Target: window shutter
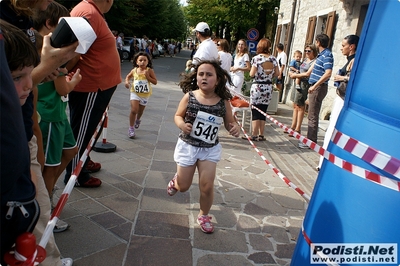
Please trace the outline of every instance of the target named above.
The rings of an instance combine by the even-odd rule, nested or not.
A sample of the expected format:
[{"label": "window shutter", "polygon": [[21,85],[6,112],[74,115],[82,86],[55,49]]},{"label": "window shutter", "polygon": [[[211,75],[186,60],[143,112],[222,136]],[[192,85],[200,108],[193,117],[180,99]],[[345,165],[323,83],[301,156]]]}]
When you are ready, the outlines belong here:
[{"label": "window shutter", "polygon": [[280,41],[281,34],[282,30],[282,24],[281,24],[277,26],[276,36],[275,37],[275,41],[273,47],[273,55],[276,56],[277,56],[276,46]]},{"label": "window shutter", "polygon": [[308,45],[313,44],[314,40],[314,36],[316,24],[317,17],[315,16],[311,17],[309,17],[308,27],[307,30],[305,46]]},{"label": "window shutter", "polygon": [[329,47],[333,46],[332,45],[333,39],[333,35],[335,27],[335,21],[336,13],[337,12],[333,11],[329,13],[328,13],[326,25],[326,30],[325,34],[330,38],[330,42],[328,46]]},{"label": "window shutter", "polygon": [[284,49],[282,50],[286,51],[286,53],[288,52],[287,45],[288,47],[288,42],[290,30],[291,25],[290,22],[287,24],[286,25],[285,37],[284,41],[283,45],[284,43]]}]

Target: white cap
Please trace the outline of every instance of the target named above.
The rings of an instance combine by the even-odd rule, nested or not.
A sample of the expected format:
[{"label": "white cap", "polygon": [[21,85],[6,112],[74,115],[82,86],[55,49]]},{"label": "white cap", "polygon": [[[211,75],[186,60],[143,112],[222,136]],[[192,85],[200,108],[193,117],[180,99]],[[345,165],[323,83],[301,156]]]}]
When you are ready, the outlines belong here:
[{"label": "white cap", "polygon": [[195,31],[201,32],[202,33],[206,31],[207,30],[209,31],[210,29],[208,24],[204,22],[199,22],[201,23],[198,23],[195,29]]}]

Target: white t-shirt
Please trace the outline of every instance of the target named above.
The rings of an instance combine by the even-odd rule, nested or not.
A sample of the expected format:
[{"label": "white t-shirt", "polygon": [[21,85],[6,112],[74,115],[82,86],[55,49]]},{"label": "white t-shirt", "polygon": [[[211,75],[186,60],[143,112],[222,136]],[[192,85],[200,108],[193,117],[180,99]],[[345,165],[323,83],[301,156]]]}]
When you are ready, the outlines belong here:
[{"label": "white t-shirt", "polygon": [[283,64],[284,66],[283,70],[282,75],[285,76],[285,74],[287,63],[287,56],[285,52],[283,51],[280,53],[278,53],[277,58],[276,58],[278,62],[278,64],[279,70]]},{"label": "white t-shirt", "polygon": [[221,67],[229,73],[232,61],[232,55],[229,53],[223,51],[219,51],[218,54],[219,54],[219,58],[221,62]]},{"label": "white t-shirt", "polygon": [[209,38],[200,43],[200,44],[193,58],[193,64],[196,64],[203,60],[218,60],[218,51],[217,47],[213,41]]},{"label": "white t-shirt", "polygon": [[[250,61],[249,56],[246,52],[244,55],[239,57],[239,56],[236,55],[234,61],[234,66],[232,67],[238,68],[242,68],[246,67],[246,62],[248,62]],[[232,72],[231,75],[243,76],[244,78],[244,72],[241,70],[237,70],[239,71]]]}]

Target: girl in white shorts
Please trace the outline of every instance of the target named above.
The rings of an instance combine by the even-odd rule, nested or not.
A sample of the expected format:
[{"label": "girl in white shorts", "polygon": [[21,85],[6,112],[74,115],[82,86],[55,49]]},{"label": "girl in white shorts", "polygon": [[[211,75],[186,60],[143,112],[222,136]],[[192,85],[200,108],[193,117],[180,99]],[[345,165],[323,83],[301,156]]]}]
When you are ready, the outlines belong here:
[{"label": "girl in white shorts", "polygon": [[181,130],[177,144],[175,149],[174,158],[177,164],[177,172],[174,177],[169,183],[167,188],[167,192],[171,197],[179,191],[183,192],[188,190],[192,184],[194,173],[197,167],[199,178],[200,200],[200,210],[197,221],[202,231],[206,233],[212,233],[214,228],[211,222],[211,218],[208,214],[213,202],[213,189],[217,163],[220,159],[221,155],[221,146],[218,139],[218,131],[223,122],[227,131],[235,137],[239,137],[239,128],[232,115],[231,106],[229,100],[232,96],[226,86],[227,81],[231,82],[229,75],[221,68],[218,61],[204,61],[195,67],[194,71],[185,75],[179,84],[185,94],[180,102],[174,118],[175,123]]},{"label": "girl in white shorts", "polygon": [[[150,56],[145,52],[139,52],[134,56],[133,63],[134,68],[131,71],[125,78],[125,86],[128,90],[130,87],[130,98],[131,108],[129,118],[129,122],[130,126],[128,132],[128,137],[133,139],[135,136],[135,129],[139,128],[141,121],[141,117],[148,102],[149,97],[152,93],[152,88],[151,84],[157,85],[157,79],[154,72],[152,68],[152,62]],[[133,79],[133,84],[130,83],[131,79]]]}]

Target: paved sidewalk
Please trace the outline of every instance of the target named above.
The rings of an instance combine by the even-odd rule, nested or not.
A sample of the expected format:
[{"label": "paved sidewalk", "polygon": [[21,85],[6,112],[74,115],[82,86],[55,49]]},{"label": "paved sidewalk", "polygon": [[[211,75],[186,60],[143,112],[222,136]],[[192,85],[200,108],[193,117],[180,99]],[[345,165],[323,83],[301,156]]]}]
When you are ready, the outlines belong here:
[{"label": "paved sidewalk", "polygon": [[[216,229],[213,234],[207,235],[201,232],[196,222],[199,205],[198,177],[196,173],[191,190],[171,197],[166,194],[166,186],[175,173],[176,166],[173,160],[173,152],[179,132],[172,119],[182,95],[177,83],[179,79],[178,72],[183,71],[189,52],[184,51],[173,58],[159,58],[154,61],[158,82],[143,115],[141,126],[136,132],[136,139],[127,138],[129,107],[129,91],[120,83],[110,105],[107,141],[116,145],[118,149],[112,153],[91,152],[92,160],[102,163],[102,170],[93,175],[103,180],[103,185],[97,189],[75,188],[60,217],[71,225],[68,231],[56,235],[56,241],[64,257],[73,257],[75,266],[130,265],[230,265],[289,265],[307,205],[302,197],[286,185],[260,157],[246,139],[230,137],[224,129],[219,137],[223,147],[222,158],[217,168],[214,203],[210,213]],[[310,196],[317,176],[315,168],[318,162],[318,154],[311,150],[302,150],[297,147],[297,140],[289,137],[272,122],[266,122],[266,142],[254,142],[266,158],[296,185]],[[277,115],[271,115],[282,123],[290,124],[292,109],[280,103]],[[123,78],[131,68],[131,63],[123,63]],[[64,188],[61,177],[57,185]],[[301,132],[306,132],[306,120]],[[324,131],[320,131],[320,145]]]}]

